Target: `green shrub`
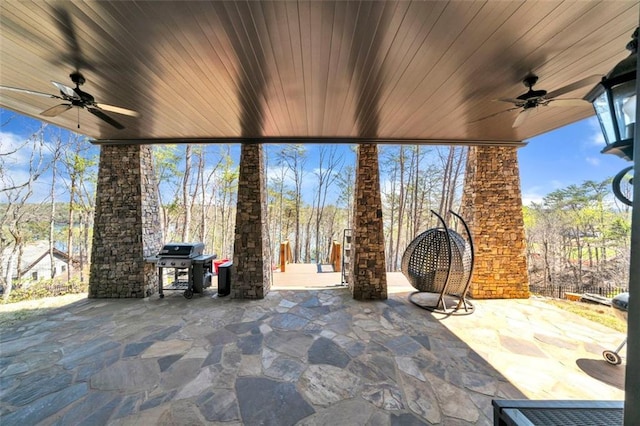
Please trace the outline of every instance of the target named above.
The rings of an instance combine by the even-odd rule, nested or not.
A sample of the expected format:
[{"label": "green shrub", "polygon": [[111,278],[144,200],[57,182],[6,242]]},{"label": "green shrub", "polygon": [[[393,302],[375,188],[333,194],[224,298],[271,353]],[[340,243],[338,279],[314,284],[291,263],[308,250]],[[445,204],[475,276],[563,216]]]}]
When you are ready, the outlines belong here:
[{"label": "green shrub", "polygon": [[13,303],[28,300],[35,300],[47,297],[51,297],[71,294],[88,293],[88,284],[80,282],[78,278],[74,278],[69,281],[61,281],[49,279],[39,281],[31,283],[23,281],[16,282],[14,287],[9,296],[9,300],[2,299],[2,303]]}]

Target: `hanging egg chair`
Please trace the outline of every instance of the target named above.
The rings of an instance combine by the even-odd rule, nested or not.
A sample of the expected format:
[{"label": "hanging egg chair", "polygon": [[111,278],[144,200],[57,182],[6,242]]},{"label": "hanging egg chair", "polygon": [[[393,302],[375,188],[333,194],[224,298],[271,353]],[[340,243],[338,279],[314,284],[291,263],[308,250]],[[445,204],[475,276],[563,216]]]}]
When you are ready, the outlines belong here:
[{"label": "hanging egg chair", "polygon": [[[455,217],[463,223],[468,236],[467,240],[453,230],[448,228],[441,217],[432,211],[442,223],[442,227],[429,229],[419,235],[409,244],[402,257],[401,270],[409,282],[417,291],[410,298],[412,302],[426,309],[437,311],[450,312],[446,300],[448,295],[450,300],[457,299],[458,302],[454,312],[464,305],[466,314],[472,309],[472,305],[465,299],[470,283],[471,275],[473,268],[473,246],[470,234],[466,225],[460,216],[452,212]],[[424,301],[429,295],[413,296],[417,293],[429,293],[439,295],[435,304]],[[419,297],[424,302],[417,303]]]}]

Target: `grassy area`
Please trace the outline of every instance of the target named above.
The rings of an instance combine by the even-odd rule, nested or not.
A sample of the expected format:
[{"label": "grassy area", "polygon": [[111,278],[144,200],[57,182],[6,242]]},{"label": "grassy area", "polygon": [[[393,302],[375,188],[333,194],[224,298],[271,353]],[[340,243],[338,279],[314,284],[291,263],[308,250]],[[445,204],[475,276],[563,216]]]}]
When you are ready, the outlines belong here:
[{"label": "grassy area", "polygon": [[558,299],[545,299],[546,302],[565,310],[606,326],[620,332],[627,333],[627,326],[626,322],[617,317],[614,313],[612,308],[602,305]]},{"label": "grassy area", "polygon": [[0,328],[22,322],[41,315],[45,315],[53,309],[62,307],[86,298],[86,294],[72,294],[62,296],[42,298],[37,300],[29,300],[8,304],[0,304]]}]

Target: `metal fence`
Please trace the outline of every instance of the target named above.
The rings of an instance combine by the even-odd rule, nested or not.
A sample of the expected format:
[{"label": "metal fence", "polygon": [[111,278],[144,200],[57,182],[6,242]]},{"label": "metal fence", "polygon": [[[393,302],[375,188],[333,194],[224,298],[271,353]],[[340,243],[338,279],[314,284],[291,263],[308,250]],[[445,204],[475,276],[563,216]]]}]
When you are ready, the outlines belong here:
[{"label": "metal fence", "polygon": [[543,286],[539,286],[531,284],[529,287],[531,293],[543,296],[564,299],[566,293],[577,293],[582,294],[586,293],[595,294],[603,297],[612,298],[618,294],[628,292],[628,288],[624,287],[604,286],[572,285]]}]

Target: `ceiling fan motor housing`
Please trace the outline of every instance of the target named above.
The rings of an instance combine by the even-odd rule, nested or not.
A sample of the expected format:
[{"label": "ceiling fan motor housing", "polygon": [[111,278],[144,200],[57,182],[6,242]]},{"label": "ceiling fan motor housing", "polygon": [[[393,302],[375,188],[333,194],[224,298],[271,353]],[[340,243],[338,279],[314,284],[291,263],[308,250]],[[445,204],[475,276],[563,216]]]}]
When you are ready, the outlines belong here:
[{"label": "ceiling fan motor housing", "polygon": [[529,88],[528,92],[524,93],[516,98],[525,101],[525,108],[535,106],[537,105],[527,105],[534,99],[538,99],[543,97],[547,94],[547,90],[533,90],[533,86],[535,85],[538,80],[538,76],[530,74],[522,81],[524,85]]},{"label": "ceiling fan motor housing", "polygon": [[76,84],[76,86],[79,86],[84,84],[86,80],[82,74],[78,72],[75,72],[70,74],[70,79],[71,77],[72,82]]}]

